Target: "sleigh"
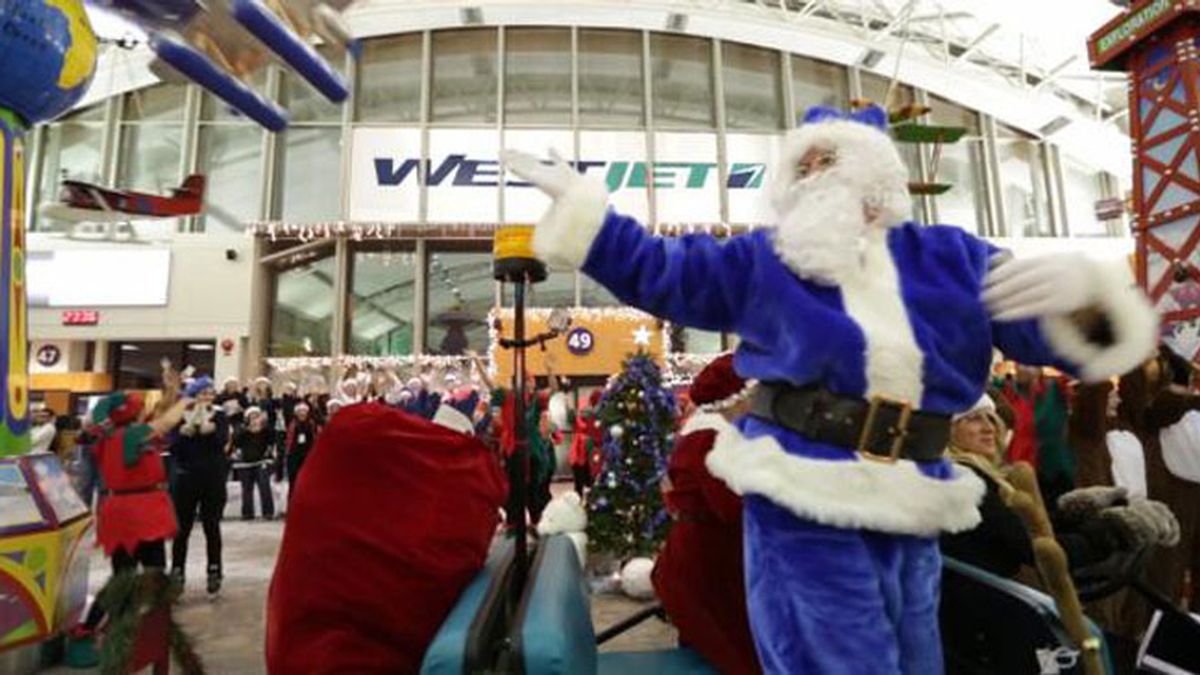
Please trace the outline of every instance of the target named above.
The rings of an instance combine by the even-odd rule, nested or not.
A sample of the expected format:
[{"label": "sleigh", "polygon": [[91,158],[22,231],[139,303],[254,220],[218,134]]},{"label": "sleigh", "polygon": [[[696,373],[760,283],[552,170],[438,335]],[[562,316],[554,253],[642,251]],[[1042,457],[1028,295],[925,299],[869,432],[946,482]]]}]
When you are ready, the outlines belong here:
[{"label": "sleigh", "polygon": [[[598,644],[662,615],[654,606],[598,634],[591,621],[589,591],[573,545],[565,535],[543,538],[531,562],[527,584],[515,595],[511,542],[499,547],[461,597],[426,654],[421,672],[425,675],[498,672],[532,675],[648,674],[675,675],[709,674],[718,672],[693,651],[683,647],[643,652],[598,652]],[[970,675],[992,673],[1082,673],[1082,666],[1053,600],[1043,593],[948,558],[944,570],[941,615],[942,637],[948,673]],[[1103,637],[1098,628],[1089,622],[1088,629],[1103,644]],[[1103,649],[1104,661],[1108,662],[1107,649]]]}]

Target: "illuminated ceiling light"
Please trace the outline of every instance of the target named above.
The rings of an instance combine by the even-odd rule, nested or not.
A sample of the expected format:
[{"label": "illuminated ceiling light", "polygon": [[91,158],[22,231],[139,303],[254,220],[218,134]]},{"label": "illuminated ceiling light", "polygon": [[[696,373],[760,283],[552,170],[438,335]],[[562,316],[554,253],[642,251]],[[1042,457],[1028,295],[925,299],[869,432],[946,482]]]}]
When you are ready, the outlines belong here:
[{"label": "illuminated ceiling light", "polygon": [[858,58],[857,65],[862,68],[872,69],[880,63],[886,54],[884,51],[874,48],[869,48]]},{"label": "illuminated ceiling light", "polygon": [[134,344],[126,343],[122,343],[120,346],[120,350],[124,352],[133,352],[140,351],[140,347]]},{"label": "illuminated ceiling light", "polygon": [[673,12],[668,14],[665,27],[667,31],[676,32],[684,32],[686,29],[688,21],[688,15]]},{"label": "illuminated ceiling light", "polygon": [[483,22],[483,16],[481,8],[477,7],[465,7],[460,9],[460,16],[461,22],[465,25],[481,25]]},{"label": "illuminated ceiling light", "polygon": [[1044,137],[1049,136],[1060,131],[1071,124],[1072,120],[1064,116],[1059,116],[1038,129],[1039,134]]},{"label": "illuminated ceiling light", "polygon": [[211,344],[203,343],[191,343],[187,345],[187,349],[191,351],[214,351],[215,347]]}]

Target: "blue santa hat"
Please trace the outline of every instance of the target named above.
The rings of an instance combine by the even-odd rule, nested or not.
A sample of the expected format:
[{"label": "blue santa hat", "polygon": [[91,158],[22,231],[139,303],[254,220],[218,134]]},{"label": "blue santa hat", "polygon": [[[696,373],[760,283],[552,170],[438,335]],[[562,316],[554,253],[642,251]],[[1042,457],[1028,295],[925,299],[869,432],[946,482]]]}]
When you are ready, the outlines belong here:
[{"label": "blue santa hat", "polygon": [[882,107],[871,104],[856,110],[848,112],[830,106],[814,106],[807,109],[801,121],[803,125],[834,121],[847,121],[860,123],[886,133],[888,129],[888,115]]},{"label": "blue santa hat", "polygon": [[194,398],[204,391],[214,389],[214,383],[211,377],[207,376],[201,376],[192,380],[187,386],[185,390],[185,395],[189,398]]}]

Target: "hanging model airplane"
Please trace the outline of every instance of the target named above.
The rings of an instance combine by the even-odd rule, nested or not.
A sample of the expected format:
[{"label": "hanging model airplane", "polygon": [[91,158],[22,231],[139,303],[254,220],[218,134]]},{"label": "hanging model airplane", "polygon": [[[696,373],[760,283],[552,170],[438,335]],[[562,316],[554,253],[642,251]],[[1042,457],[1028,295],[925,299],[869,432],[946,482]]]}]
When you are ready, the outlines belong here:
[{"label": "hanging model airplane", "polygon": [[172,190],[170,197],[127,190],[117,190],[82,181],[62,180],[59,202],[43,204],[39,211],[42,216],[71,223],[90,222],[120,222],[189,216],[202,213],[206,180],[203,175],[191,175],[184,180],[181,186]]}]

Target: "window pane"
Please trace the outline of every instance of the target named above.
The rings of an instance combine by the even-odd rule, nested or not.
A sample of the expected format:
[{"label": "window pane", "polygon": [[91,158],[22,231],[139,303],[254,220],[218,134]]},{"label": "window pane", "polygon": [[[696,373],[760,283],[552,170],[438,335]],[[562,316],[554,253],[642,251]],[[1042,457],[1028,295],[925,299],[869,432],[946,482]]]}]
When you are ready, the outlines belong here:
[{"label": "window pane", "polygon": [[187,85],[177,84],[161,84],[127,93],[124,103],[123,119],[127,121],[162,121],[169,122],[182,121],[184,98]]},{"label": "window pane", "polygon": [[394,356],[413,354],[413,348],[416,264],[411,246],[402,246],[392,242],[379,245],[373,244],[355,252],[354,259],[349,312],[351,320],[350,354]]},{"label": "window pane", "polygon": [[201,127],[199,139],[199,170],[207,176],[207,185],[205,193],[205,212],[202,217],[203,229],[218,232],[229,230],[241,232],[245,222],[258,219],[261,205],[262,142],[263,132],[259,127],[243,125],[207,125]]},{"label": "window pane", "polygon": [[364,51],[359,63],[359,85],[356,91],[358,121],[418,122],[420,118],[420,99],[422,72],[422,35],[417,33],[385,38],[367,40],[364,44]]},{"label": "window pane", "polygon": [[550,28],[506,29],[505,37],[506,65],[505,119],[507,123],[570,125],[571,80],[570,32],[566,29]]},{"label": "window pane", "polygon": [[90,124],[60,123],[45,127],[43,145],[43,160],[39,185],[39,192],[30,209],[36,229],[46,230],[60,228],[63,224],[38,215],[37,203],[57,200],[59,193],[59,182],[65,178],[95,182],[99,181],[101,139],[103,134],[103,126]]},{"label": "window pane", "polygon": [[[526,307],[552,308],[559,307],[573,307],[575,303],[575,272],[563,271],[549,271],[547,278],[542,282],[530,285],[526,295]],[[502,288],[502,302],[505,307],[510,307],[514,305],[513,285],[505,283]]]},{"label": "window pane", "polygon": [[981,169],[982,148],[980,140],[963,140],[956,144],[943,146],[936,182],[949,184],[953,186],[948,192],[936,197],[938,219],[942,223],[961,227],[972,233],[981,234],[985,232],[981,208],[985,193]]},{"label": "window pane", "polygon": [[913,103],[915,99],[913,89],[906,85],[898,83],[892,100],[888,102],[887,95],[891,82],[890,78],[886,78],[875,74],[864,72],[861,76],[861,84],[863,97],[882,107],[890,109],[906,106]]},{"label": "window pane", "polygon": [[957,104],[930,94],[928,98],[930,108],[929,119],[933,124],[960,127],[966,128],[968,136],[978,136],[980,133],[979,118],[975,111],[966,108]]},{"label": "window pane", "polygon": [[722,46],[724,92],[726,111],[726,127],[732,129],[778,129],[783,127],[782,116],[783,112],[780,56],[779,52],[726,41]]},{"label": "window pane", "polygon": [[[314,122],[340,122],[343,104],[332,103],[314,88],[303,78],[293,73],[285,71],[283,75],[283,100],[293,123]],[[345,54],[339,49],[321,47],[316,51],[340,74],[344,74]]]},{"label": "window pane", "polygon": [[310,263],[279,272],[276,277],[271,326],[270,356],[329,355],[334,301],[335,262],[331,254]]},{"label": "window pane", "polygon": [[715,125],[711,54],[711,43],[705,39],[685,36],[652,34],[651,42],[653,108],[656,124],[660,128],[699,127],[711,127]]},{"label": "window pane", "polygon": [[1039,146],[1036,142],[1003,125],[998,125],[997,151],[1003,203],[1008,236],[1021,232],[1027,237],[1052,236],[1051,227]]},{"label": "window pane", "polygon": [[798,120],[802,119],[807,108],[818,105],[845,108],[849,101],[849,93],[846,69],[842,66],[793,55],[791,59],[794,114]]},{"label": "window pane", "polygon": [[611,292],[585,274],[580,276],[581,292],[581,306],[586,307],[597,307],[618,306],[623,305]]},{"label": "window pane", "polygon": [[1066,157],[1061,158],[1063,177],[1064,200],[1067,213],[1068,230],[1072,236],[1106,236],[1110,233],[1106,223],[1098,221],[1095,215],[1095,203],[1103,198],[1100,173],[1088,169],[1085,165],[1076,162]]},{"label": "window pane", "polygon": [[492,273],[493,258],[490,253],[439,252],[430,255],[428,267],[428,326],[426,334],[426,352],[441,355],[462,355],[469,349],[482,353],[488,348],[487,314],[494,307],[495,289]]},{"label": "window pane", "polygon": [[581,124],[635,126],[644,126],[644,103],[642,41],[640,33],[629,31],[580,29],[579,34],[579,115]]},{"label": "window pane", "polygon": [[286,147],[284,152],[281,217],[285,220],[297,222],[311,222],[338,218],[341,209],[339,184],[340,168],[340,147],[341,129],[337,127],[290,127],[284,134]]},{"label": "window pane", "polygon": [[497,32],[491,29],[468,29],[435,32],[432,37],[432,99],[431,120],[435,122],[495,122],[496,116],[498,79],[497,74]]},{"label": "window pane", "polygon": [[180,170],[182,151],[182,124],[124,124],[121,128],[121,137],[118,174],[118,185],[123,188],[153,191],[164,191],[177,186],[181,183]]}]

